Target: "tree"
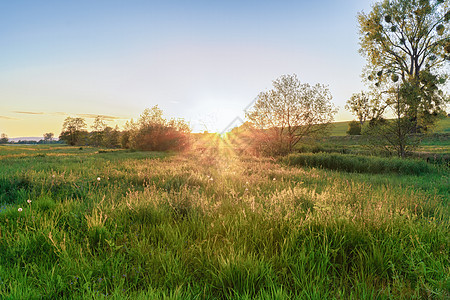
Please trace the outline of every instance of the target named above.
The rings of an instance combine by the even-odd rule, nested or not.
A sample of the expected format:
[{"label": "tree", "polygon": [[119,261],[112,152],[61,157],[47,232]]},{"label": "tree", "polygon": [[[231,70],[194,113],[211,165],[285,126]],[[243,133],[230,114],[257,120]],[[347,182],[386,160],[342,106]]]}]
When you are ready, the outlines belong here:
[{"label": "tree", "polygon": [[417,125],[413,118],[408,117],[408,105],[407,100],[411,97],[418,97],[412,86],[407,84],[398,85],[395,97],[392,97],[389,103],[395,113],[395,119],[387,119],[381,118],[373,119],[369,122],[369,126],[364,130],[364,134],[372,137],[369,141],[375,149],[379,148],[403,158],[417,146],[421,140],[421,136],[413,133]]},{"label": "tree", "polygon": [[103,129],[102,134],[102,138],[101,145],[110,148],[115,148],[119,147],[120,143],[120,132],[118,127],[116,124],[115,128],[114,128],[107,126]]},{"label": "tree", "polygon": [[[449,2],[441,0],[385,0],[374,5],[372,10],[369,14],[359,13],[358,18],[360,29],[360,51],[367,59],[367,65],[365,69],[365,77],[373,90],[385,104],[381,107],[393,106],[397,101],[397,82],[407,85],[414,90],[414,96],[399,100],[404,103],[404,114],[415,125],[412,129],[413,133],[428,128],[436,119],[432,117],[438,114],[448,100],[439,88],[445,83],[447,76],[443,71],[450,58],[450,32],[447,27],[450,20]],[[394,116],[399,113],[394,111]]]},{"label": "tree", "polygon": [[6,134],[4,133],[2,133],[0,137],[0,144],[4,144],[8,143],[9,140]]},{"label": "tree", "polygon": [[333,119],[333,115],[336,111],[331,102],[332,97],[327,87],[323,85],[319,84],[312,86],[306,83],[300,83],[296,75],[284,75],[273,81],[273,89],[259,94],[254,105],[245,115],[253,124],[264,132],[267,138],[265,142],[271,144],[271,148],[276,149],[275,154],[284,154],[292,151],[297,143],[305,137],[321,134],[327,129]]},{"label": "tree", "polygon": [[174,119],[166,120],[163,116],[163,111],[157,106],[152,107],[154,108],[144,110],[137,123],[131,122],[126,125],[128,129],[122,134],[121,143],[123,146],[141,150],[159,151],[174,150],[178,151],[183,150],[189,147],[190,141],[189,137],[190,133],[189,125],[182,119]]},{"label": "tree", "polygon": [[350,121],[348,124],[348,129],[346,133],[349,135],[360,135],[361,133],[362,126],[360,122],[356,121]]},{"label": "tree", "polygon": [[351,97],[347,102],[345,108],[351,112],[356,116],[358,120],[360,125],[359,127],[362,128],[362,127],[366,121],[377,117],[378,115],[384,113],[380,106],[380,102],[377,102],[377,98],[369,97],[369,94],[362,91],[359,93],[354,93]]},{"label": "tree", "polygon": [[87,134],[86,127],[87,126],[85,120],[82,118],[77,118],[67,117],[64,122],[63,124],[63,128],[59,138],[64,141],[70,145],[76,145],[80,143],[83,137],[83,136]]},{"label": "tree", "polygon": [[53,141],[54,133],[50,132],[49,133],[45,133],[43,136],[44,140],[44,142],[51,142]]},{"label": "tree", "polygon": [[107,125],[103,117],[101,116],[97,116],[94,121],[92,126],[90,127],[94,130],[91,133],[91,139],[93,144],[97,147],[101,145],[104,138],[103,135],[105,128],[106,130]]}]

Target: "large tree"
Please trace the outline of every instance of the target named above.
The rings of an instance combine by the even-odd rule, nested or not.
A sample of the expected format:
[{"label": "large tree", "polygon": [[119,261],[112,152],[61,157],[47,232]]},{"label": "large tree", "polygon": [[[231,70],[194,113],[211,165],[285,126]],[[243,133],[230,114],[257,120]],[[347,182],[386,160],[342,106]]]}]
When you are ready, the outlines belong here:
[{"label": "large tree", "polygon": [[291,152],[296,144],[304,137],[319,134],[324,132],[333,119],[335,110],[331,102],[332,97],[327,87],[323,85],[319,84],[312,86],[306,83],[301,83],[295,74],[293,75],[284,75],[273,81],[273,89],[259,94],[253,107],[246,113],[246,117],[257,127],[269,136],[271,140],[266,142],[276,143],[278,152],[280,153]]},{"label": "large tree", "polygon": [[86,127],[86,123],[84,119],[82,118],[77,118],[67,117],[64,122],[63,124],[63,128],[59,138],[61,140],[63,140],[70,145],[76,145],[80,143],[82,139],[83,135],[87,134]]},{"label": "large tree", "polygon": [[[444,108],[446,99],[440,88],[445,82],[447,78],[444,67],[450,58],[450,32],[447,27],[450,19],[449,1],[437,0],[387,0],[375,4],[369,14],[359,13],[358,18],[360,29],[360,51],[367,59],[367,65],[364,72],[365,77],[378,97],[384,99],[384,108],[389,107],[393,109],[400,100],[403,104],[404,115],[410,119],[415,125],[412,129],[414,133],[421,129],[425,129],[434,121],[433,116]],[[414,96],[410,94],[402,99],[397,99],[399,87],[403,85],[414,92]],[[392,109],[395,116],[399,113]]]}]

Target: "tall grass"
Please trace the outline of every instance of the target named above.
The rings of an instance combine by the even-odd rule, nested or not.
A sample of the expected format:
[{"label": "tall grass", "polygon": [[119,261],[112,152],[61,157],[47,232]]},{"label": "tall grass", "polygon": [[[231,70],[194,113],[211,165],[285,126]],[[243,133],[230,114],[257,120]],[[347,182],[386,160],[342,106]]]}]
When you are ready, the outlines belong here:
[{"label": "tall grass", "polygon": [[318,153],[314,154],[294,154],[282,159],[284,163],[297,166],[316,167],[340,171],[366,173],[377,174],[390,173],[418,175],[435,172],[436,168],[422,160],[405,159],[395,158],[388,158],[357,155],[347,155],[337,154]]},{"label": "tall grass", "polygon": [[[241,158],[230,155],[179,155],[167,157],[157,153],[98,153],[90,148],[73,155],[52,157],[52,150],[44,157],[1,158],[0,195],[0,298],[23,299],[71,299],[75,298],[150,299],[319,299],[429,298],[445,299],[450,296],[449,257],[450,239],[448,192],[448,174],[434,172],[423,176],[345,173],[283,165],[269,159]],[[9,156],[4,147],[2,157]]]}]

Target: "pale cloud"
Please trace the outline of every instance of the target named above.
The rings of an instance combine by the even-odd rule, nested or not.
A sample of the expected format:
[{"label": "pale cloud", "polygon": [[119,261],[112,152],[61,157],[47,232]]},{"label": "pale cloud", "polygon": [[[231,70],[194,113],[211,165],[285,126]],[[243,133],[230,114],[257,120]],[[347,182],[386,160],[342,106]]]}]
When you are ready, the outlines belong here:
[{"label": "pale cloud", "polygon": [[67,113],[63,112],[53,112],[49,114],[59,116],[64,116],[69,115]]},{"label": "pale cloud", "polygon": [[0,119],[9,120],[18,120],[20,119],[12,117],[4,116],[0,116]]},{"label": "pale cloud", "polygon": [[23,111],[12,111],[13,113],[22,114],[40,115],[42,115],[45,113],[43,112],[39,112]]},{"label": "pale cloud", "polygon": [[103,115],[99,114],[77,114],[77,116],[84,118],[93,118],[100,117],[106,120],[112,121],[113,120],[126,119],[126,118],[114,116]]}]

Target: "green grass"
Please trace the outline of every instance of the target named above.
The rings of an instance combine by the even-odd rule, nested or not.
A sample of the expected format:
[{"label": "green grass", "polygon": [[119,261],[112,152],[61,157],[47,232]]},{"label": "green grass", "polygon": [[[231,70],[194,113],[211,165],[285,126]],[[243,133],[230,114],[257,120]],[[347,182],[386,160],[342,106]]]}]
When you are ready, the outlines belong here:
[{"label": "green grass", "polygon": [[441,119],[440,119],[436,125],[435,132],[440,133],[450,133],[450,117],[445,117]]},{"label": "green grass", "polygon": [[200,155],[193,153],[170,155],[161,153],[120,151],[101,153],[96,148],[54,147],[31,147],[20,150],[14,146],[2,146],[0,153],[0,299],[349,299],[448,299],[450,295],[450,238],[449,174],[444,168],[422,175],[352,173],[284,165],[273,160],[248,157],[239,158],[230,153]]},{"label": "green grass", "polygon": [[294,154],[282,159],[283,162],[290,165],[312,167],[319,167],[327,169],[350,172],[367,173],[376,174],[393,173],[407,175],[423,175],[428,173],[437,172],[436,168],[422,160],[418,160],[394,158],[386,158],[369,156],[334,154],[319,153],[315,154],[309,153],[307,154]]},{"label": "green grass", "polygon": [[343,121],[341,122],[334,122],[332,123],[332,127],[330,132],[330,136],[345,136],[347,135],[348,125],[349,122],[347,121]]}]

